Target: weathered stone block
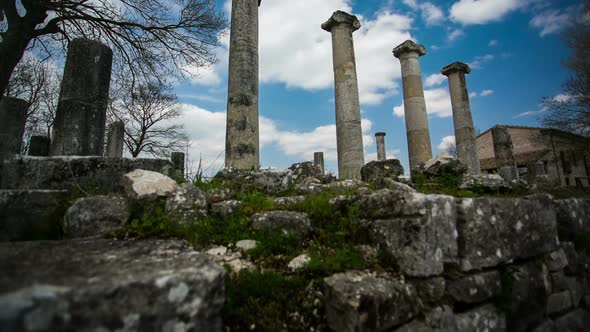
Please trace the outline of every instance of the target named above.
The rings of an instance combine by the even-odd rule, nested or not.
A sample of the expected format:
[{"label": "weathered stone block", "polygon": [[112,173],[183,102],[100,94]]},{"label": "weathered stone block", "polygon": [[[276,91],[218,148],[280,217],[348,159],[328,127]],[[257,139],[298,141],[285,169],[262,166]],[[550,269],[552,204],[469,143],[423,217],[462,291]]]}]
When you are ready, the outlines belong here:
[{"label": "weathered stone block", "polygon": [[557,212],[557,219],[560,229],[560,236],[565,236],[566,238],[561,239],[565,241],[574,239],[572,237],[586,234],[586,235],[590,234],[590,199],[574,199],[555,200],[555,204]]},{"label": "weathered stone block", "polygon": [[122,176],[136,169],[141,169],[159,172],[166,175],[171,174],[172,166],[168,160],[148,159],[107,158],[99,157],[37,157],[22,156],[6,162],[3,167],[1,189],[22,189],[77,190],[81,189],[94,194],[107,194],[115,192],[123,193]]},{"label": "weathered stone block", "polygon": [[177,183],[172,179],[160,173],[138,169],[124,175],[122,179],[126,195],[133,200],[146,202],[156,200],[160,198],[166,198],[172,196],[179,188]]},{"label": "weathered stone block", "polygon": [[558,332],[555,326],[555,323],[550,319],[547,320],[531,331],[535,332]]},{"label": "weathered stone block", "polygon": [[546,254],[545,259],[545,263],[550,271],[552,272],[564,269],[568,264],[568,261],[564,251],[561,247],[557,250]]},{"label": "weathered stone block", "polygon": [[419,297],[424,303],[435,303],[441,299],[445,294],[446,282],[443,277],[434,277],[436,278],[422,279],[418,279],[410,282],[415,286]]},{"label": "weathered stone block", "polygon": [[503,312],[494,306],[490,304],[479,307],[468,312],[456,315],[457,332],[502,332],[506,331],[506,318]]},{"label": "weathered stone block", "polygon": [[459,279],[451,281],[448,286],[447,289],[448,294],[456,301],[464,303],[479,303],[501,294],[502,290],[500,275],[497,271],[492,271],[463,277]]},{"label": "weathered stone block", "polygon": [[212,204],[211,207],[211,213],[222,217],[227,217],[234,213],[238,211],[238,209],[244,204],[240,201],[236,200],[227,200],[229,201],[224,201],[217,203]]},{"label": "weathered stone block", "polygon": [[196,218],[202,217],[207,214],[207,200],[204,192],[197,188],[192,183],[188,182],[179,186],[179,189],[171,196],[167,198],[165,207],[167,214],[171,216],[175,222],[182,223],[188,222]]},{"label": "weathered stone block", "polygon": [[221,311],[224,303],[225,281],[226,271],[204,255],[196,252],[185,242],[168,240],[126,241],[95,239],[52,242],[28,242],[0,244],[0,306],[2,310],[0,317],[0,331],[97,331],[104,330],[171,331],[175,330],[222,331]]},{"label": "weathered stone block", "polygon": [[232,185],[239,185],[240,189],[244,191],[251,190],[257,190],[269,194],[276,194],[290,189],[294,182],[293,173],[288,170],[275,170],[271,169],[250,171],[246,170],[241,170],[234,168],[225,168],[214,177]]},{"label": "weathered stone block", "polygon": [[117,196],[92,196],[94,197],[81,198],[75,201],[73,205],[68,209],[64,217],[63,222],[64,232],[67,236],[76,238],[79,237],[100,236],[107,232],[124,226],[130,217],[130,208],[127,202],[123,197]]},{"label": "weathered stone block", "polygon": [[566,311],[572,307],[572,301],[570,293],[567,291],[556,293],[550,295],[547,301],[547,307],[546,311],[548,315],[553,315],[562,313]]},{"label": "weathered stone block", "polygon": [[390,160],[372,161],[364,165],[361,169],[361,177],[363,181],[368,182],[378,183],[382,182],[384,178],[390,178],[396,180],[398,176],[402,175],[404,174],[404,170],[399,160],[395,159],[388,159]]},{"label": "weathered stone block", "polygon": [[363,225],[367,230],[369,236],[374,243],[395,259],[401,271],[410,276],[423,277],[438,275],[443,272],[443,263],[448,262],[456,262],[457,257],[456,208],[455,199],[449,196],[416,194],[409,192],[384,190],[362,198],[362,212],[365,216],[374,215],[389,219],[364,220]]},{"label": "weathered stone block", "polygon": [[256,230],[274,230],[292,234],[300,238],[304,238],[310,234],[312,230],[311,226],[311,222],[307,214],[305,213],[289,211],[271,211],[267,212],[258,213],[252,216],[252,227]]},{"label": "weathered stone block", "polygon": [[57,239],[61,237],[62,233],[60,224],[66,209],[67,196],[67,191],[43,190],[0,190],[0,241],[28,240],[45,239]]},{"label": "weathered stone block", "polygon": [[423,319],[415,319],[411,322],[395,330],[395,332],[451,332],[457,331],[457,323],[453,312],[451,308],[445,305],[435,308],[429,312],[425,313]]},{"label": "weathered stone block", "polygon": [[418,313],[418,305],[414,288],[408,284],[404,284],[399,281],[379,278],[363,272],[348,272],[334,275],[324,279],[326,300],[326,315],[328,324],[333,331],[351,332],[374,331],[384,331],[410,320]]},{"label": "weathered stone block", "polygon": [[508,315],[509,331],[525,331],[537,325],[542,322],[545,312],[548,297],[551,288],[547,268],[541,262],[533,261],[526,264],[518,266],[511,266],[502,272],[502,287],[503,289],[502,302]]},{"label": "weathered stone block", "polygon": [[487,198],[462,199],[458,207],[458,218],[457,225],[460,246],[459,255],[461,270],[466,271],[495,266],[517,258],[529,258],[556,250],[558,245],[556,217],[551,198],[544,195],[530,196],[525,199],[509,199]]},{"label": "weathered stone block", "polygon": [[590,312],[586,310],[582,309],[578,309],[563,316],[555,320],[555,324],[558,331],[565,331],[580,332],[587,331],[590,324]]}]

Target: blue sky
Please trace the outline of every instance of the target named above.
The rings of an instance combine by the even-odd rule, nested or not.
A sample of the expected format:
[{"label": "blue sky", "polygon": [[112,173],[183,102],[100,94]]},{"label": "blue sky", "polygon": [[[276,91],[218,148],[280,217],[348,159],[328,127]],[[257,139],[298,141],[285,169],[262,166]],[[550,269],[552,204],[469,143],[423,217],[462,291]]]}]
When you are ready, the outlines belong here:
[{"label": "blue sky", "polygon": [[[311,160],[315,151],[324,151],[326,158],[326,167],[333,172],[337,171],[331,37],[319,27],[336,10],[343,10],[358,16],[362,26],[354,35],[361,104],[366,162],[376,158],[374,132],[385,131],[388,157],[399,158],[407,171],[408,165],[406,134],[403,112],[399,61],[392,55],[391,50],[406,39],[412,39],[426,46],[427,55],[420,58],[434,155],[440,152],[439,144],[454,134],[447,80],[438,73],[442,67],[456,60],[469,63],[473,71],[467,78],[475,127],[483,131],[496,124],[539,125],[538,119],[545,111],[540,104],[542,96],[556,97],[560,94],[561,84],[569,76],[560,63],[569,53],[561,41],[560,32],[579,14],[581,1],[567,0],[416,0],[263,0],[260,9],[260,83],[261,167],[285,168],[296,162]],[[202,158],[211,173],[222,167],[225,130],[225,115],[227,92],[227,65],[229,32],[219,37],[222,45],[217,51],[220,62],[209,68],[190,69],[196,75],[190,82],[177,86],[176,91],[184,105],[185,113],[182,120],[191,138],[189,158],[195,162]],[[218,0],[219,7],[229,12],[229,1]]]}]

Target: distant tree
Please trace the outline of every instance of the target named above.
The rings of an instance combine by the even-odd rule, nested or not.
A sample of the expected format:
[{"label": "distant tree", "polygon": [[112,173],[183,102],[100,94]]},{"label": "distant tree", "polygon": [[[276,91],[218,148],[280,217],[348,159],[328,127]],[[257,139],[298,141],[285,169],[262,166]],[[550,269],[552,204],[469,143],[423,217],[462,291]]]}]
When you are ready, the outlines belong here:
[{"label": "distant tree", "polygon": [[564,66],[571,71],[571,77],[563,84],[563,92],[558,97],[552,98],[544,98],[543,103],[551,111],[541,120],[545,126],[557,128],[586,136],[590,135],[590,1],[586,1],[583,10],[582,18],[573,24],[573,26],[566,30],[564,34],[564,41],[567,47],[571,50],[571,54],[564,62]]},{"label": "distant tree", "polygon": [[446,152],[451,156],[457,158],[457,149],[455,141],[449,141],[444,144],[444,149],[442,150]]},{"label": "distant tree", "polygon": [[70,40],[79,37],[100,40],[113,48],[115,59],[114,63],[127,71],[133,78],[164,77],[172,75],[181,76],[189,66],[205,66],[215,61],[214,47],[218,45],[218,34],[226,25],[226,20],[221,12],[216,10],[214,0],[0,0],[0,96],[4,95],[11,75],[27,49],[34,48],[47,56],[51,56],[64,50]]},{"label": "distant tree", "polygon": [[26,153],[31,136],[36,135],[42,135],[50,137],[56,110],[59,92],[59,88],[61,79],[56,69],[51,63],[42,60],[28,52],[19,63],[15,69],[7,86],[6,92],[6,96],[18,98],[25,100],[30,104],[26,117],[26,123],[21,153]]},{"label": "distant tree", "polygon": [[109,117],[113,120],[121,120],[125,125],[125,134],[124,143],[133,158],[143,153],[160,158],[169,158],[172,151],[183,151],[188,141],[183,125],[175,123],[182,112],[177,102],[177,98],[170,85],[164,82],[155,80],[144,84],[138,84],[134,88],[132,84],[126,84],[124,79],[120,78],[115,87],[119,91],[114,93],[113,100],[109,108]]}]

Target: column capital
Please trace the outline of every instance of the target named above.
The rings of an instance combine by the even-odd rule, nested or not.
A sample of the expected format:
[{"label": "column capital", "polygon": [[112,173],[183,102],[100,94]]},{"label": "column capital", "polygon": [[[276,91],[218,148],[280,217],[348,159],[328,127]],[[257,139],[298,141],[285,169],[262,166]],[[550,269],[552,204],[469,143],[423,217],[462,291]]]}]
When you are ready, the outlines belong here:
[{"label": "column capital", "polygon": [[375,132],[375,137],[384,136],[382,137],[386,136],[386,133],[385,132],[377,132],[376,134]]},{"label": "column capital", "polygon": [[462,72],[468,74],[472,71],[471,70],[470,68],[467,64],[460,62],[455,62],[446,66],[441,69],[441,74],[448,76],[453,73],[456,72]]},{"label": "column capital", "polygon": [[337,11],[325,22],[320,27],[326,31],[331,32],[332,28],[337,25],[342,24],[346,24],[351,26],[353,32],[359,29],[362,26],[356,16],[347,13],[342,11]]},{"label": "column capital", "polygon": [[403,54],[407,53],[412,52],[418,53],[419,56],[422,56],[426,54],[426,49],[423,45],[419,44],[417,44],[411,40],[406,40],[406,41],[394,48],[392,52],[396,58],[398,58]]}]

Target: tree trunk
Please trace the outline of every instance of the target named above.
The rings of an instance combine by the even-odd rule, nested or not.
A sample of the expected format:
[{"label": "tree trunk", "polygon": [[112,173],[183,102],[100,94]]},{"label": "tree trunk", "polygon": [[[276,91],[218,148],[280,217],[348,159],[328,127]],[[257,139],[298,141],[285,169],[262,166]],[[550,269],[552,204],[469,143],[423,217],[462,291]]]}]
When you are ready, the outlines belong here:
[{"label": "tree trunk", "polygon": [[8,85],[11,76],[16,66],[21,59],[28,45],[32,38],[26,31],[20,31],[16,29],[10,29],[4,34],[4,38],[0,45],[0,96],[4,95],[4,93]]}]

